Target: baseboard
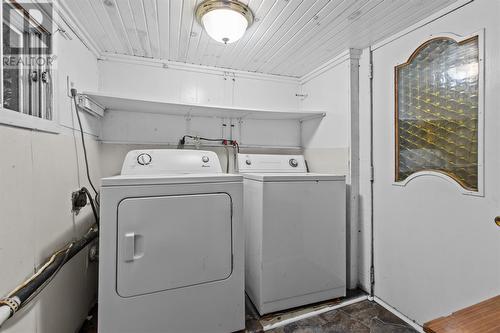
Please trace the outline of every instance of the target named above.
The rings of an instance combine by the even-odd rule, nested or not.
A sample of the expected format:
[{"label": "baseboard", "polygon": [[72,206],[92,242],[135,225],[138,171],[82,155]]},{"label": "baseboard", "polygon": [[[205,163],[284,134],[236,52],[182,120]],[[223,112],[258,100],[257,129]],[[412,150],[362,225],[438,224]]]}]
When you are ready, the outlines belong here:
[{"label": "baseboard", "polygon": [[416,323],[412,320],[379,298],[374,296],[373,300],[378,304],[398,317],[413,328],[419,332],[424,333],[423,327]]},{"label": "baseboard", "polygon": [[353,304],[363,301],[368,299],[368,296],[361,296],[352,299],[346,300],[338,304],[329,306],[298,315],[294,317],[285,319],[281,321],[270,324],[263,327],[263,330],[266,331],[276,328],[280,327],[308,318],[324,313],[337,309]]}]

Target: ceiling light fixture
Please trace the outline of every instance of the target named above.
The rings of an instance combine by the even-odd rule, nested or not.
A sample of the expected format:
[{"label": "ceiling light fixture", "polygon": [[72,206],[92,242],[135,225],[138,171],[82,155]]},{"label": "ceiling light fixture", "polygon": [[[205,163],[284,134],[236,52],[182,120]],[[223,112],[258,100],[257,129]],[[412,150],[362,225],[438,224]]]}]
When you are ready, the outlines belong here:
[{"label": "ceiling light fixture", "polygon": [[202,25],[209,36],[219,42],[226,44],[234,43],[241,38],[254,21],[254,17],[252,12],[248,6],[236,0],[205,0],[197,7],[195,12],[198,22]]}]

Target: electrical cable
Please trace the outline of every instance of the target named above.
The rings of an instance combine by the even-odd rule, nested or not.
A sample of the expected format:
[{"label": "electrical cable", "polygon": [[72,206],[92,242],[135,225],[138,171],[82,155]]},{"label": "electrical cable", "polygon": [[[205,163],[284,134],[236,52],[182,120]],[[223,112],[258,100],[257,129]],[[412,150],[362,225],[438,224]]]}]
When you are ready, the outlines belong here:
[{"label": "electrical cable", "polygon": [[99,216],[95,205],[91,194],[87,188],[85,187],[83,187],[79,190],[86,194],[90,202],[90,203],[97,226],[99,226]]},{"label": "electrical cable", "polygon": [[76,101],[77,94],[77,90],[73,88],[72,90],[71,88],[71,95],[74,103],[76,116],[78,121],[80,131],[83,150],[84,156],[85,165],[86,169],[86,173],[88,181],[92,188],[95,193],[95,201],[98,205],[99,204],[98,199],[98,192],[91,179],[90,174],[88,160],[86,147],[83,129],[80,117],[78,110],[77,99]]}]

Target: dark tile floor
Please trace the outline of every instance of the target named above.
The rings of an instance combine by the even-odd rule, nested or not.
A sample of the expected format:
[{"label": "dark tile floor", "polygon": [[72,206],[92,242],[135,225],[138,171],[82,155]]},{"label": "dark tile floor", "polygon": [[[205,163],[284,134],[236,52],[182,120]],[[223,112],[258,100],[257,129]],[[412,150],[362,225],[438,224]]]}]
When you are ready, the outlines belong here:
[{"label": "dark tile floor", "polygon": [[[417,332],[396,316],[376,303],[368,301],[363,301],[339,309],[330,311],[316,316],[295,322],[288,325],[267,331],[265,332],[274,333],[412,333]],[[243,333],[262,333],[263,329],[262,322],[250,301],[247,299],[246,306],[247,310],[246,321],[246,329]],[[79,333],[97,333],[97,309],[95,306]],[[286,311],[279,314],[266,315],[267,322],[274,316],[287,316]]]},{"label": "dark tile floor", "polygon": [[270,333],[367,333],[412,333],[417,332],[403,321],[393,314],[376,303],[368,301],[363,301],[339,309],[330,311],[319,315],[292,323],[286,326],[266,331]]}]

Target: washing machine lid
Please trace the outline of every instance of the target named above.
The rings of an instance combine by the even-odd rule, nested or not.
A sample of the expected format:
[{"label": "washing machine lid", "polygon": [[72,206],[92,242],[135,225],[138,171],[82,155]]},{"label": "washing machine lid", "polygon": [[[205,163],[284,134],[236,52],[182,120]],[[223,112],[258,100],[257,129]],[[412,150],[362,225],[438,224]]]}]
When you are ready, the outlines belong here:
[{"label": "washing machine lid", "polygon": [[186,184],[195,183],[213,183],[236,182],[241,182],[243,178],[241,175],[229,174],[224,174],[215,174],[211,175],[207,174],[177,174],[155,175],[122,175],[111,177],[101,179],[101,186],[105,187],[110,186],[127,186],[150,185]]},{"label": "washing machine lid", "polygon": [[263,182],[276,182],[311,181],[345,181],[345,176],[343,175],[324,174],[312,173],[246,173],[242,174],[245,180],[246,179]]}]

